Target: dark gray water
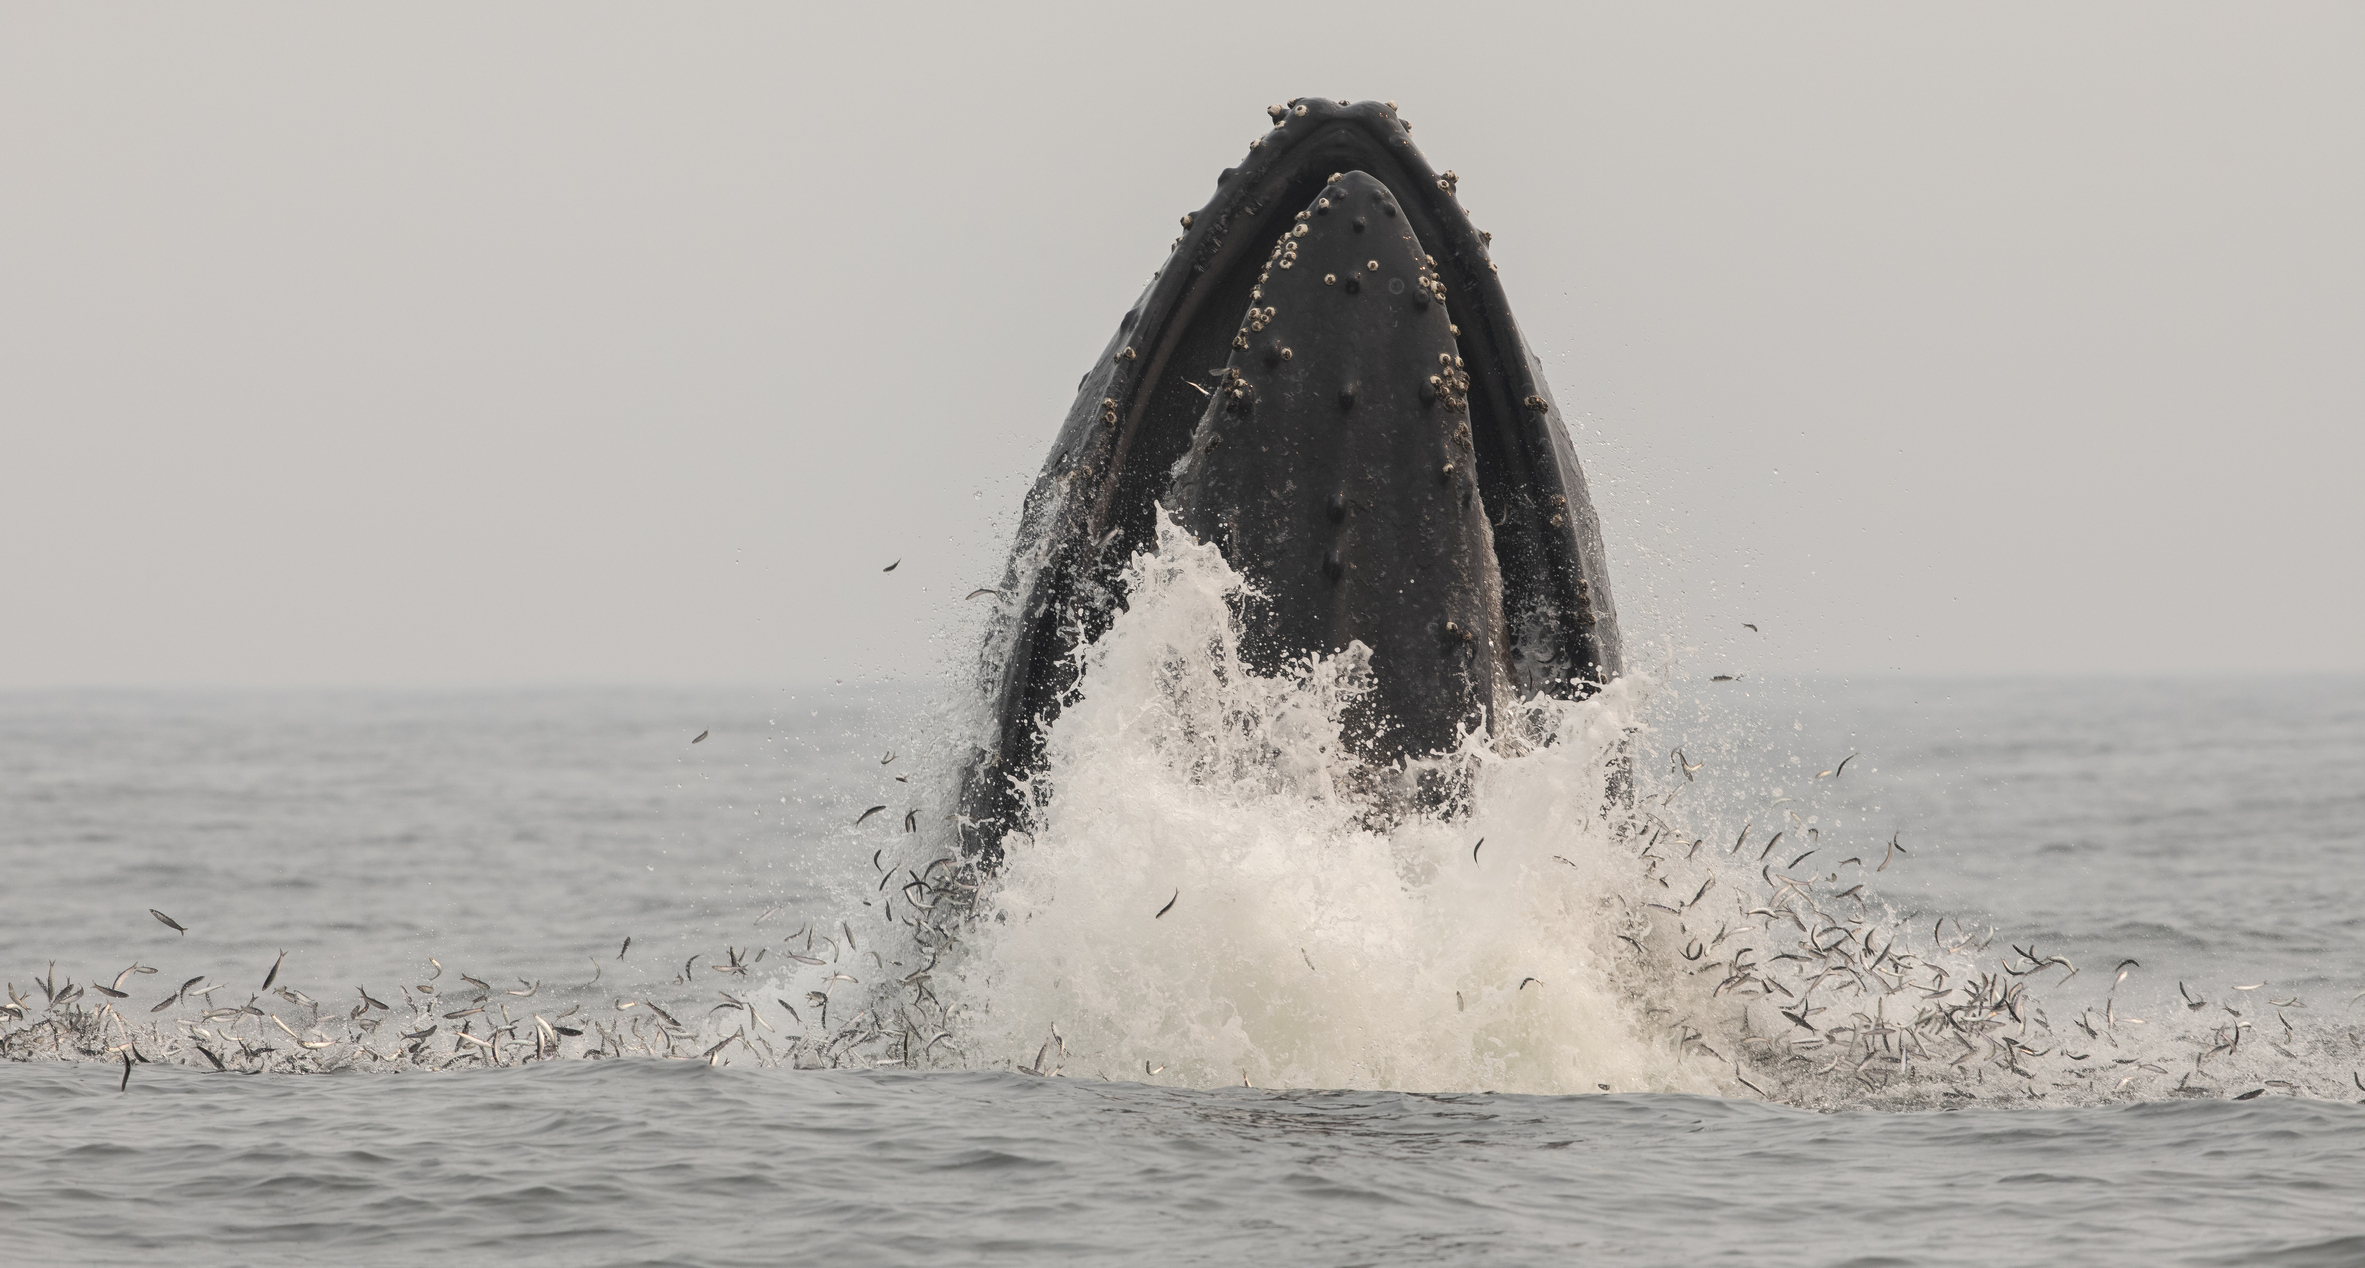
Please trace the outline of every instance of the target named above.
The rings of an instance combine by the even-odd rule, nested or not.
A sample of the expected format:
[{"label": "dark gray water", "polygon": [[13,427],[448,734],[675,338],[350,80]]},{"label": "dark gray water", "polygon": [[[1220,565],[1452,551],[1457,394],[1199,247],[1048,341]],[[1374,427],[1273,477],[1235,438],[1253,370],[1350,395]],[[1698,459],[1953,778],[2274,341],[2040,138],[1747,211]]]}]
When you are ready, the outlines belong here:
[{"label": "dark gray water", "polygon": [[[2323,1090],[2354,1076],[2365,986],[2365,681],[1911,683],[1685,691],[1662,736],[1716,762],[1736,803],[1853,750],[1849,814],[1918,848],[1881,892],[1910,915],[1984,920],[2084,966],[2068,992],[2138,958],[2118,1005],[2163,1025],[2186,989],[2279,1035],[2284,1015],[2310,1037],[2284,1078],[2142,1104],[1841,1113],[1665,1093],[1553,1096],[1165,1087],[1017,1074],[1004,1054],[969,1072],[812,1071],[635,1058],[439,1072],[223,1075],[163,1061],[135,1068],[45,1058],[0,1065],[0,1237],[16,1262],[93,1263],[164,1251],[185,1262],[728,1264],[783,1262],[1530,1262],[1599,1255],[1637,1264],[2365,1263],[2365,1108]],[[928,796],[892,782],[883,754],[927,739],[911,694],[645,691],[446,696],[41,694],[0,697],[0,965],[19,998],[46,972],[104,986],[135,960],[159,971],[124,979],[134,1016],[194,973],[233,984],[216,1002],[243,1002],[285,949],[284,977],[335,1007],[421,985],[430,955],[550,1011],[628,996],[679,1001],[681,960],[789,923],[859,911],[877,831]],[[889,796],[894,810],[855,830],[854,815]]]},{"label": "dark gray water", "polygon": [[2290,1100],[2160,1104],[2100,1110],[1835,1115],[1685,1096],[1536,1097],[1340,1092],[1181,1091],[999,1074],[904,1075],[732,1070],[649,1061],[565,1064],[428,1078],[365,1075],[272,1081],[165,1072],[132,1098],[102,1068],[13,1068],[0,1090],[12,1128],[0,1207],[18,1252],[42,1262],[99,1262],[161,1252],[202,1263],[465,1261],[538,1264],[1543,1262],[1573,1253],[1644,1264],[2353,1264],[2365,1259],[2357,1196],[2365,1191],[2365,1107]]}]

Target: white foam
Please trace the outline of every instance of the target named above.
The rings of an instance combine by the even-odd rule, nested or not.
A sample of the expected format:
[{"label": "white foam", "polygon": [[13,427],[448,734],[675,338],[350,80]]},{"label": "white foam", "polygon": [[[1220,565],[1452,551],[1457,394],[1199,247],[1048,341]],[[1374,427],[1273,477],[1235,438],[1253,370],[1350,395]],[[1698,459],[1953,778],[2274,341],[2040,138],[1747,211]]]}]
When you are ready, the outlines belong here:
[{"label": "white foam", "polygon": [[1474,776],[1475,815],[1375,823],[1371,803],[1342,789],[1341,715],[1366,680],[1363,649],[1308,662],[1291,678],[1260,677],[1243,665],[1233,607],[1243,583],[1216,551],[1165,524],[1156,549],[1133,560],[1126,611],[1086,651],[1085,692],[1050,726],[1036,830],[1011,837],[998,883],[986,893],[946,1001],[964,1010],[963,1047],[1029,1064],[1056,1029],[1044,1068],[1188,1084],[1558,1092],[1714,1087],[1685,1067],[1611,980],[1615,867],[1603,865],[1605,780],[1648,683],[1629,679],[1583,704],[1551,704],[1528,723],[1557,729],[1557,743],[1505,758],[1475,736],[1454,760]]}]

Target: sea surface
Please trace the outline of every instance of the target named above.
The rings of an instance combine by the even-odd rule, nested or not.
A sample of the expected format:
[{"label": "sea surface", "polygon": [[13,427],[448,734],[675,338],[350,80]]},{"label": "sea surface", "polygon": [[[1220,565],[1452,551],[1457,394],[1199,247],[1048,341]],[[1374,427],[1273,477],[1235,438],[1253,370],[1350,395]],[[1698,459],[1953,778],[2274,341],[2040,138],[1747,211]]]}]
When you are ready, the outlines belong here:
[{"label": "sea surface", "polygon": [[[1293,928],[1213,921],[1219,878],[1159,871],[1191,848],[1191,837],[1140,844],[1215,813],[1067,771],[1059,793],[1106,803],[1012,857],[1035,907],[1004,909],[976,964],[939,985],[962,1004],[927,1059],[800,1069],[786,1041],[809,981],[765,978],[791,952],[795,973],[911,971],[882,906],[911,844],[944,831],[948,711],[929,684],[827,690],[558,690],[436,694],[122,692],[0,694],[0,975],[37,1020],[42,982],[120,985],[130,1024],[158,1026],[131,1066],[124,1055],[22,1050],[0,1065],[0,1261],[30,1264],[1547,1263],[2365,1265],[2365,679],[1828,679],[1658,685],[1636,714],[1635,783],[1749,865],[1768,832],[1818,796],[1816,835],[1858,856],[1877,908],[1898,929],[2066,963],[2020,974],[2033,1001],[2024,1074],[1976,1063],[1934,1072],[1960,1082],[1950,1109],[1857,1101],[1736,1065],[1736,1038],[1705,1025],[1717,1061],[1614,1018],[1651,1016],[1648,977],[1511,1024],[1597,961],[1522,970],[1555,939],[1584,943],[1591,907],[1545,929],[1372,889],[1336,833],[1276,821],[1266,844],[1323,854],[1329,872]],[[441,1018],[462,973],[493,1010],[577,1019],[650,1000],[698,1039],[584,1060],[338,1058],[326,1074],[279,1072],[282,1051],[216,1071],[194,1054],[372,1016]],[[1481,880],[1529,847],[1498,818],[1440,855]],[[1506,980],[1466,1000],[1443,986],[1495,972],[1488,947],[1510,947]],[[1445,886],[1398,840],[1404,873],[1377,890]],[[209,1023],[199,1009],[258,1001],[270,1013]],[[1491,1046],[1438,1042],[1466,1018]],[[1134,939],[1171,938],[1140,960],[1109,949]],[[713,972],[761,947],[754,973]]]}]

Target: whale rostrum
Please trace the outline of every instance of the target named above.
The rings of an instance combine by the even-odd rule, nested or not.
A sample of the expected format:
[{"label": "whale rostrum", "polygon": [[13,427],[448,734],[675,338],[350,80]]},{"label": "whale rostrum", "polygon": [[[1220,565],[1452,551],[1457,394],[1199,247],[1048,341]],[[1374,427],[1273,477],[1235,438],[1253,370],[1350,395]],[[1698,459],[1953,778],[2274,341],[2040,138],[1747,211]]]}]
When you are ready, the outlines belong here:
[{"label": "whale rostrum", "polygon": [[1587,695],[1620,672],[1620,648],[1597,517],[1556,405],[1514,322],[1486,244],[1456,200],[1457,178],[1427,166],[1392,104],[1304,98],[1272,109],[1275,122],[1202,209],[1181,218],[1185,232],[1090,372],[1025,507],[986,654],[993,729],[964,775],[960,823],[964,849],[990,867],[1000,860],[1003,836],[1026,821],[1021,780],[1041,764],[1042,730],[1077,687],[1077,646],[1100,635],[1123,602],[1121,572],[1132,551],[1153,544],[1161,505],[1190,533],[1217,546],[1258,595],[1243,610],[1243,655],[1261,671],[1359,642],[1370,651],[1371,691],[1348,718],[1348,741],[1366,761],[1384,764],[1443,751],[1520,697]]},{"label": "whale rostrum", "polygon": [[1308,651],[1335,652],[1358,640],[1371,650],[1375,689],[1350,738],[1365,755],[1385,759],[1446,749],[1464,726],[1491,715],[1509,688],[1498,660],[1506,654],[1501,574],[1478,487],[1465,366],[1426,254],[1387,186],[1359,170],[1330,181],[1274,242],[1167,504],[1190,533],[1216,545],[1259,595],[1244,617],[1244,655],[1262,673]]}]

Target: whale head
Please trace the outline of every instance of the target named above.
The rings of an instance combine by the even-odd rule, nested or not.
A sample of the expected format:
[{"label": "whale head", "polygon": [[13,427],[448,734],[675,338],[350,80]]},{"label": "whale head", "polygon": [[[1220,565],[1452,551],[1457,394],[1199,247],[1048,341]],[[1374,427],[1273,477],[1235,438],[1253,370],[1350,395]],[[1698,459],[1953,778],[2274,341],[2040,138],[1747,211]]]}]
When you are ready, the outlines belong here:
[{"label": "whale head", "polygon": [[990,867],[1000,858],[1002,836],[1025,820],[1020,779],[1041,764],[1041,730],[1077,685],[1077,643],[1098,637],[1122,601],[1124,560],[1154,540],[1162,510],[1223,553],[1256,595],[1243,613],[1243,653],[1259,667],[1360,644],[1369,652],[1373,691],[1349,720],[1349,741],[1366,761],[1383,764],[1445,750],[1524,696],[1583,697],[1620,672],[1620,647],[1597,520],[1575,455],[1537,361],[1520,336],[1487,246],[1457,201],[1458,178],[1428,166],[1392,104],[1303,98],[1272,109],[1275,126],[1219,177],[1214,198],[1187,216],[1165,262],[1090,370],[1025,508],[1003,588],[1008,607],[987,645],[993,727],[964,776],[960,819],[964,849]]}]

